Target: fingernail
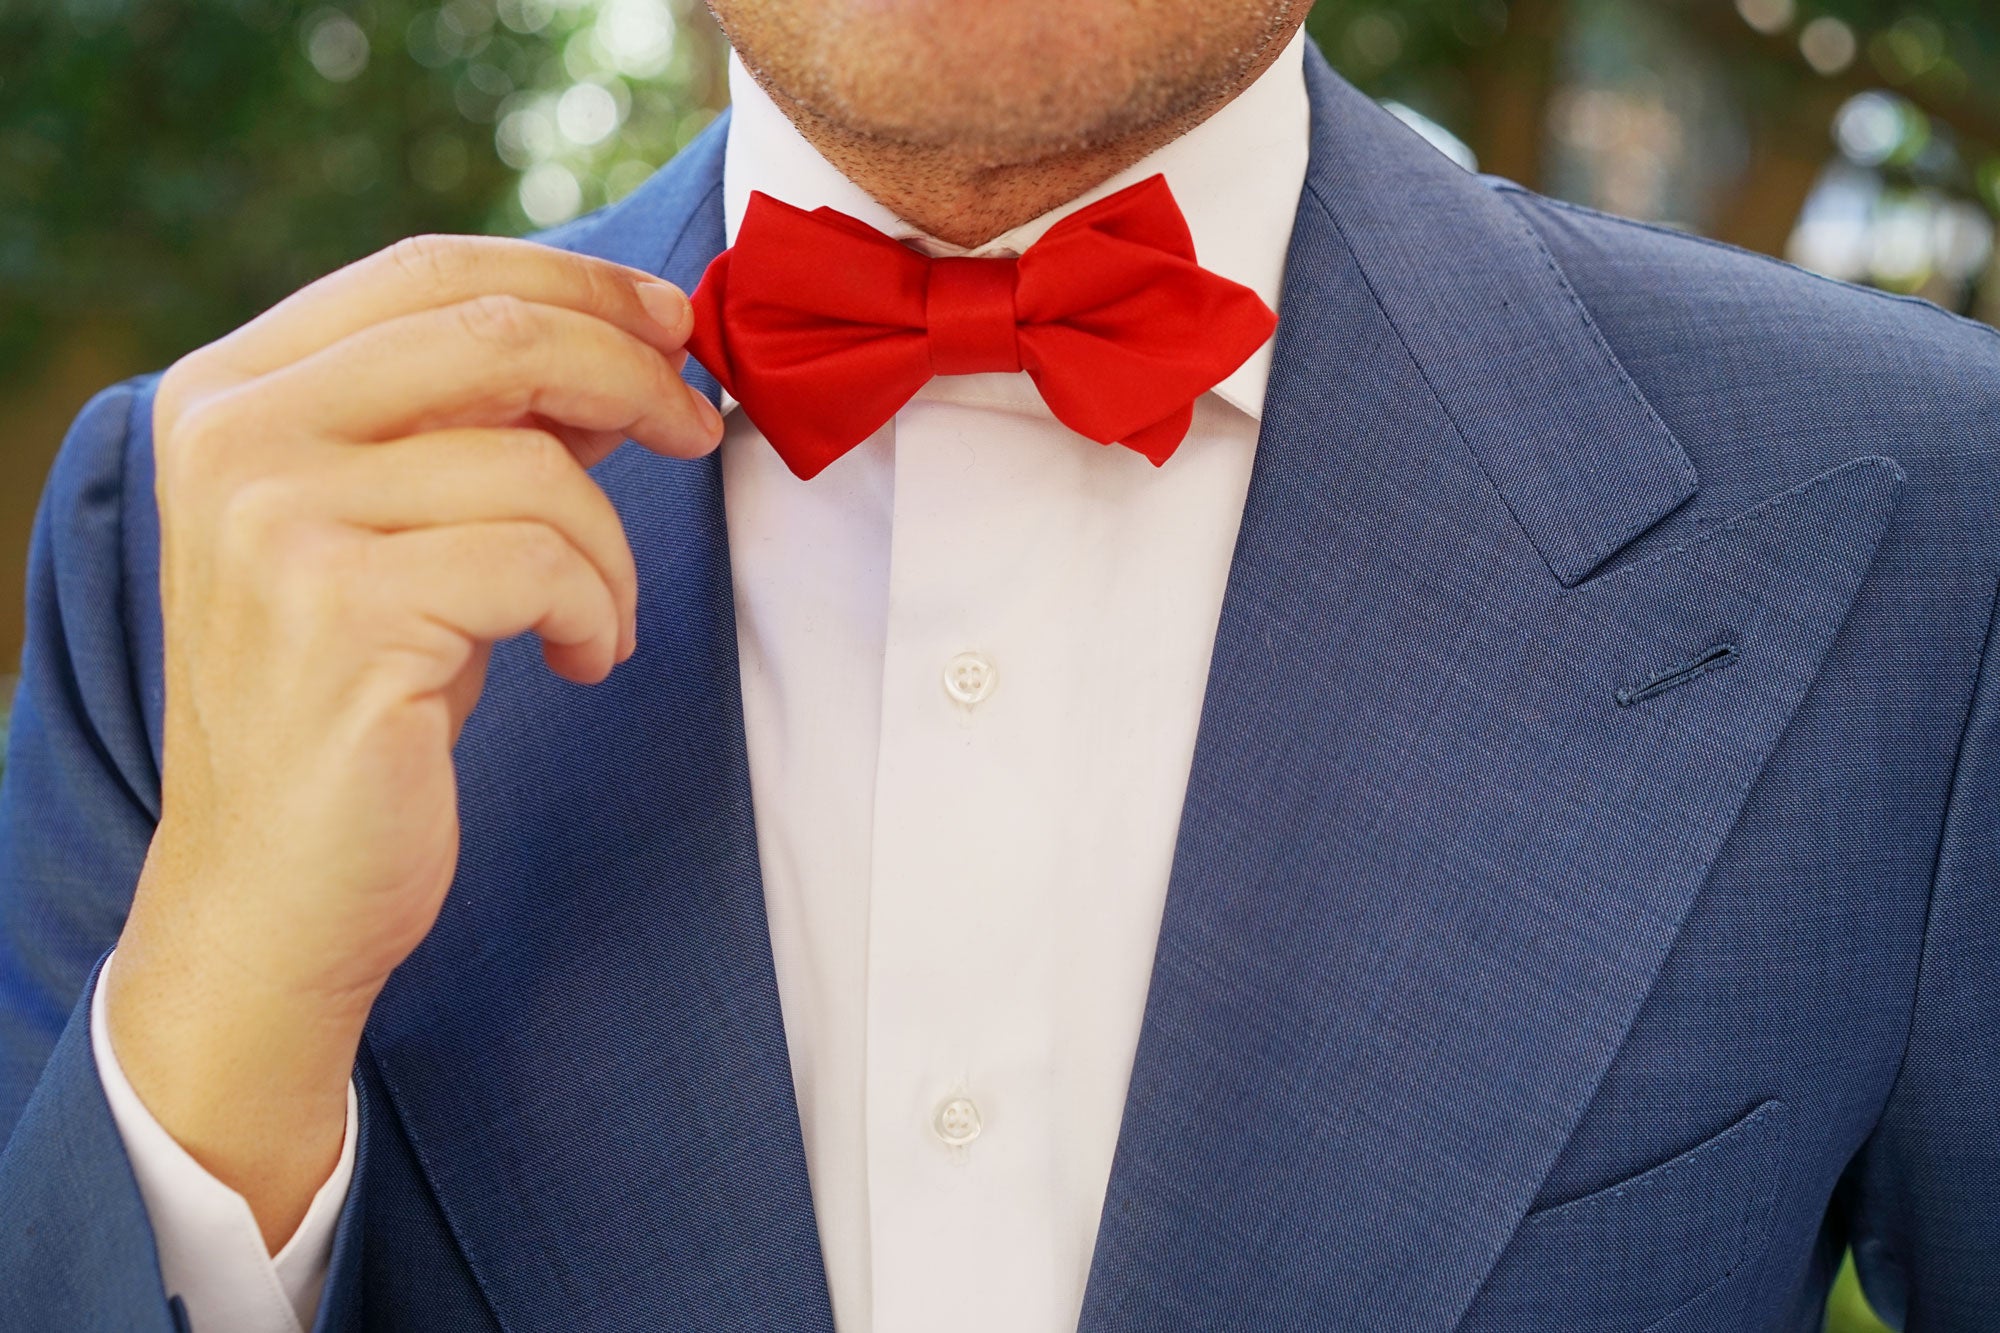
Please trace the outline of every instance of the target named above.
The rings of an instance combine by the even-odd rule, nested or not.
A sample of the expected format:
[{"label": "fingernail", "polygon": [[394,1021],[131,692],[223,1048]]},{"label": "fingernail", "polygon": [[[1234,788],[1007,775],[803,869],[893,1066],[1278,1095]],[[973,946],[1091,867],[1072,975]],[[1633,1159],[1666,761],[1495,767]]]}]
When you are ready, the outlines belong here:
[{"label": "fingernail", "polygon": [[693,318],[691,305],[686,296],[673,286],[662,282],[642,282],[637,285],[637,294],[642,305],[653,320],[677,339],[683,339],[691,331]]}]

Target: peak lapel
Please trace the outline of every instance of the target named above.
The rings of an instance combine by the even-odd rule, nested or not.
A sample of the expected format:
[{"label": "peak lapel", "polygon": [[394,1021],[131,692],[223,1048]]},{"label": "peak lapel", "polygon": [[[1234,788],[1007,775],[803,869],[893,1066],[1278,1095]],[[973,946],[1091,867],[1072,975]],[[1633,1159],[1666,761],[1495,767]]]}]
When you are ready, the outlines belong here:
[{"label": "peak lapel", "polygon": [[[1681,448],[1625,377],[1540,246],[1488,187],[1447,165],[1314,60],[1314,160],[1297,223],[1263,432],[1223,611],[1145,1019],[1085,1303],[1084,1330],[1344,1329],[1442,1333],[1454,1328],[1526,1210],[1622,1040],[1770,749],[1806,690],[1872,559],[1901,478],[1892,463],[1862,459],[1646,561],[1587,578],[1691,492],[1695,477]],[[1623,706],[1617,696],[1727,646],[1727,664]]]},{"label": "peak lapel", "polygon": [[[454,1235],[506,1329],[830,1330],[831,1322],[779,1009],[757,861],[741,712],[732,594],[717,457],[671,463],[628,444],[595,470],[623,517],[639,567],[639,651],[604,684],[583,690],[549,674],[532,639],[496,648],[484,695],[457,747],[464,833],[458,874],[438,926],[381,997],[367,1044]],[[690,289],[722,242],[719,126],[619,210],[549,240],[655,271]]]}]

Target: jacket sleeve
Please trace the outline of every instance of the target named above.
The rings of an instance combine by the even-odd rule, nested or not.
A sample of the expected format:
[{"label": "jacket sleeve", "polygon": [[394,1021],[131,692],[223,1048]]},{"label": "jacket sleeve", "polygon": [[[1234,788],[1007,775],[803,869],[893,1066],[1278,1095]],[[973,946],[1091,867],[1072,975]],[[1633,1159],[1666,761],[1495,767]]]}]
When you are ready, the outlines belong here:
[{"label": "jacket sleeve", "polygon": [[[0,790],[0,1176],[0,1327],[163,1333],[185,1327],[185,1314],[164,1290],[153,1230],[96,1068],[89,1026],[95,971],[121,930],[159,813],[159,778],[143,695],[157,692],[157,635],[157,549],[150,462],[150,380],[105,389],[83,409],[62,445],[37,511],[29,558],[26,635]],[[348,1236],[327,1278],[328,1305],[349,1311],[357,1306],[356,1277],[340,1255],[359,1255],[358,1237]],[[350,1192],[340,1230],[353,1233],[358,1188]]]},{"label": "jacket sleeve", "polygon": [[2000,1328],[2000,621],[1990,626],[1981,675],[1960,749],[1931,898],[1912,1024],[1903,1065],[1877,1127],[1857,1160],[1847,1183],[1851,1243],[1865,1292],[1885,1320],[1909,1333],[1969,1333]]},{"label": "jacket sleeve", "polygon": [[63,444],[37,512],[29,560],[27,631],[0,789],[0,1138],[0,1287],[21,1327],[152,1330],[174,1329],[145,1213],[96,1074],[89,1036],[87,992],[95,965],[117,939],[156,819],[157,785],[123,634],[123,468],[136,387],[128,383],[102,392],[83,410]]}]

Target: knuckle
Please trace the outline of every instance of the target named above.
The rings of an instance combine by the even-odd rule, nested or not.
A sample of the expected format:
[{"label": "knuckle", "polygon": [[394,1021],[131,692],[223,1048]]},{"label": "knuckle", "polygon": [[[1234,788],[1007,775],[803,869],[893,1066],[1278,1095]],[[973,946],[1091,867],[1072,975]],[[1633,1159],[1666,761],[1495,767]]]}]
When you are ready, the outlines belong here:
[{"label": "knuckle", "polygon": [[183,356],[164,371],[156,387],[153,408],[153,420],[156,444],[171,437],[172,431],[188,404],[195,396],[195,386],[200,380],[200,350]]},{"label": "knuckle", "polygon": [[533,523],[528,526],[519,547],[519,555],[534,576],[547,581],[555,581],[569,571],[569,548],[567,542],[552,528],[542,523]]},{"label": "knuckle", "polygon": [[387,253],[390,263],[401,276],[414,283],[434,289],[450,287],[465,278],[471,266],[470,250],[458,239],[445,234],[427,233],[403,238],[389,247]]},{"label": "knuckle", "polygon": [[669,361],[657,352],[648,349],[647,354],[650,362],[655,394],[658,401],[679,402],[688,392],[685,382]]},{"label": "knuckle", "polygon": [[468,336],[498,352],[515,353],[523,351],[533,343],[537,333],[535,316],[529,303],[515,296],[504,294],[489,294],[461,303],[456,307],[462,327]]},{"label": "knuckle", "polygon": [[364,540],[299,544],[288,563],[287,598],[308,621],[324,625],[350,625],[361,621],[377,576],[372,555],[376,543]]},{"label": "knuckle", "polygon": [[218,547],[211,577],[230,599],[257,607],[266,640],[309,650],[357,643],[367,623],[357,614],[367,582],[356,572],[355,559],[367,544],[305,522],[287,521],[285,503],[273,494],[231,505],[226,520],[216,526],[214,539]]},{"label": "knuckle", "polygon": [[256,393],[253,380],[232,369],[229,354],[221,343],[212,343],[183,355],[161,374],[154,390],[150,421],[153,453],[156,463],[155,492],[163,495],[185,470],[198,476],[224,457],[239,453],[252,413],[247,396]]},{"label": "knuckle", "polygon": [[155,446],[162,488],[177,490],[220,474],[226,461],[234,452],[242,430],[239,414],[227,398],[208,398],[186,406],[172,424],[168,438]]},{"label": "knuckle", "polygon": [[518,564],[517,576],[523,585],[541,590],[539,595],[558,599],[567,596],[566,589],[574,580],[574,554],[567,541],[551,527],[543,523],[530,521],[524,524],[519,539],[511,544],[511,555]]},{"label": "knuckle", "polygon": [[225,551],[254,569],[266,561],[283,543],[283,536],[298,524],[305,511],[297,486],[288,478],[272,476],[256,478],[233,487],[220,506],[216,521],[217,539]]},{"label": "knuckle", "polygon": [[546,495],[551,488],[564,484],[577,464],[560,438],[546,431],[522,430],[514,436],[516,442],[514,453],[525,480],[535,494]]},{"label": "knuckle", "polygon": [[586,309],[607,313],[637,310],[637,299],[630,282],[618,276],[606,265],[595,262],[580,262],[577,267]]}]

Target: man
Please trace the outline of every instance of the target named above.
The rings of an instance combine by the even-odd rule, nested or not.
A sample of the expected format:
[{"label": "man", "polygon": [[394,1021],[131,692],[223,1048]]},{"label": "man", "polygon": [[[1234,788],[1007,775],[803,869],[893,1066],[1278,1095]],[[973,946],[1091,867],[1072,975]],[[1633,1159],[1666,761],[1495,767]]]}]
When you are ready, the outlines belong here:
[{"label": "man", "polygon": [[0,819],[3,1281],[9,1329],[203,1329],[1372,1330],[1813,1329],[1849,1245],[1877,1305],[1908,1330],[1992,1329],[2000,1296],[2000,679],[1990,646],[2000,574],[2000,348],[1990,330],[1696,240],[1572,209],[1459,171],[1338,80],[1298,34],[1306,6],[716,2],[737,53],[734,114],[625,202],[532,244],[427,239],[343,269],[168,372],[107,391],[82,414],[52,475],[35,538],[30,637]]}]

